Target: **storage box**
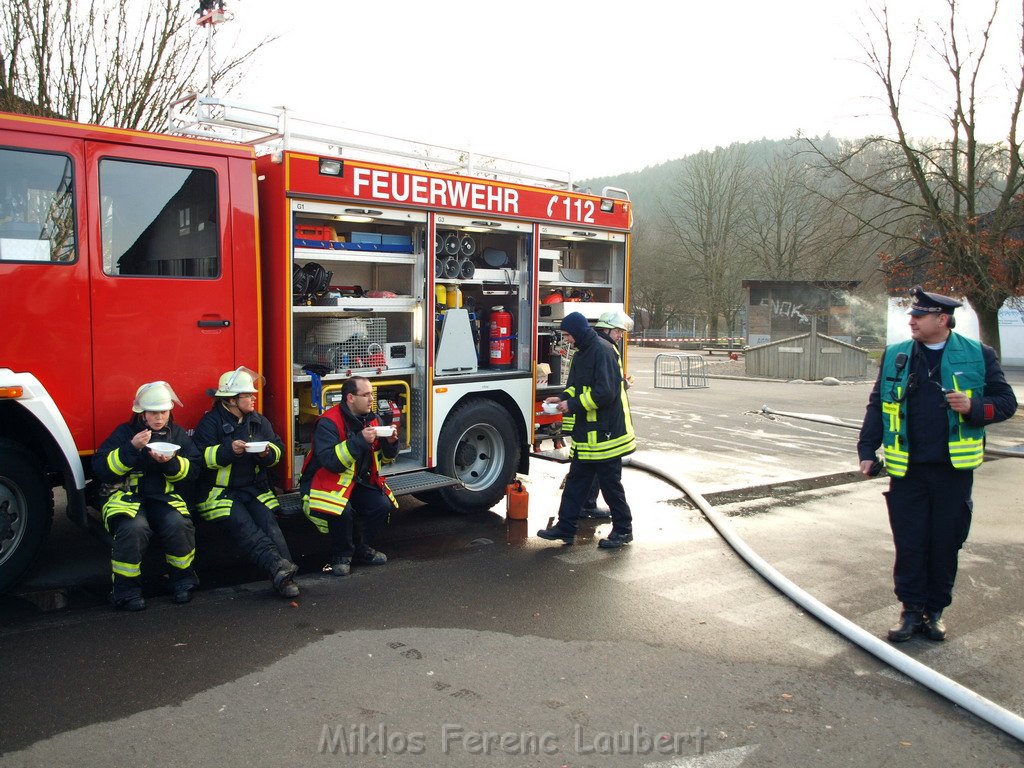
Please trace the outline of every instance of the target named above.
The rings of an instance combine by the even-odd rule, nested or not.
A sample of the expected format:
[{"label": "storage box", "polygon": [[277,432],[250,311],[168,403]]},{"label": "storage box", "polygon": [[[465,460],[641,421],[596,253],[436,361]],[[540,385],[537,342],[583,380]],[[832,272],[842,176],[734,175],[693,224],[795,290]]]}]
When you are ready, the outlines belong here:
[{"label": "storage box", "polygon": [[364,244],[381,245],[382,241],[382,236],[378,233],[352,232],[349,237],[349,242],[357,244]]},{"label": "storage box", "polygon": [[381,234],[381,244],[387,246],[411,247],[412,243],[411,236],[406,235]]},{"label": "storage box", "polygon": [[335,230],[329,226],[320,226],[296,224],[294,230],[294,237],[306,240],[333,241],[336,236]]},{"label": "storage box", "polygon": [[619,303],[589,302],[559,302],[551,304],[547,304],[539,306],[539,316],[541,320],[560,320],[572,312],[579,312],[590,321],[597,321],[604,312],[616,310],[620,311],[624,309],[623,304]]},{"label": "storage box", "polygon": [[387,343],[383,344],[385,360],[388,368],[408,368],[413,366],[412,346],[411,342],[399,342],[397,343]]}]

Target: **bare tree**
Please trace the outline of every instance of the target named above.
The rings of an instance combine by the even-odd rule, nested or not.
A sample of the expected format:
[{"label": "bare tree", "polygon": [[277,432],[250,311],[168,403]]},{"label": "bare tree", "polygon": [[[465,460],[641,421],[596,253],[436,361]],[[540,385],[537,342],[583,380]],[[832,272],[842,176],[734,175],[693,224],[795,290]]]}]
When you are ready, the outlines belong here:
[{"label": "bare tree", "polygon": [[865,259],[866,255],[860,248],[859,236],[864,226],[821,192],[818,170],[809,165],[795,146],[786,151],[777,151],[752,175],[750,214],[745,221],[744,242],[756,271],[766,279],[794,280],[848,278]]},{"label": "bare tree", "polygon": [[[1024,25],[1019,22],[1016,37],[1019,57],[1009,83],[1012,92],[1005,104],[1006,140],[990,145],[979,140],[979,109],[990,64],[987,58],[999,15],[999,0],[993,0],[984,23],[973,38],[962,25],[957,0],[945,0],[945,22],[930,26],[919,23],[908,54],[898,50],[898,36],[885,4],[872,14],[877,28],[864,42],[866,62],[879,82],[895,135],[869,137],[836,156],[822,155],[831,169],[851,184],[846,200],[868,193],[878,201],[873,214],[861,220],[895,243],[891,253],[880,255],[891,285],[911,278],[922,280],[935,290],[967,296],[977,314],[982,340],[999,350],[998,310],[1006,299],[1021,293],[1024,275],[1022,231],[1024,216],[1021,200],[1024,183],[1018,125],[1024,93]],[[946,93],[946,137],[930,140],[911,138],[908,132],[913,76],[921,74],[920,50],[932,52],[944,71],[940,79],[924,79],[928,100]]]},{"label": "bare tree", "polygon": [[719,332],[719,318],[723,316],[731,329],[739,309],[744,305],[742,281],[748,270],[741,238],[744,217],[749,214],[749,154],[746,146],[734,145],[729,148],[700,153],[687,158],[668,193],[668,200],[661,205],[666,234],[680,254],[682,271],[688,276],[695,291],[697,306],[707,315],[710,335],[715,338]]},{"label": "bare tree", "polygon": [[[0,0],[0,110],[47,116],[55,116],[118,127],[154,130],[165,127],[168,104],[177,98],[200,89],[207,82],[205,34],[197,28],[192,4],[176,0]],[[274,40],[266,37],[255,46],[215,62],[211,80],[227,91],[240,78],[244,64],[265,44]]]},{"label": "bare tree", "polygon": [[687,282],[682,272],[678,252],[674,251],[665,243],[663,234],[649,218],[641,217],[634,222],[631,241],[630,284],[630,307],[637,322],[636,335],[664,327],[671,320],[676,317],[686,294],[685,286]]}]

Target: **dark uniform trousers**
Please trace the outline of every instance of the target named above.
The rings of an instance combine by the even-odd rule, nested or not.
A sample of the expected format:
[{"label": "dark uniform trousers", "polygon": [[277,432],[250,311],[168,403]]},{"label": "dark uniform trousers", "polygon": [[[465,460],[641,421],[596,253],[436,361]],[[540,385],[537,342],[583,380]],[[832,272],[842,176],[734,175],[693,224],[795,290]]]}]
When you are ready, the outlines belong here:
[{"label": "dark uniform trousers", "polygon": [[233,489],[230,491],[233,501],[229,515],[217,520],[222,529],[226,531],[252,563],[260,569],[272,576],[285,566],[285,561],[291,561],[290,551],[272,510],[247,491]]},{"label": "dark uniform trousers", "polygon": [[632,532],[632,520],[631,511],[627,502],[621,479],[622,459],[618,457],[602,461],[583,461],[575,458],[571,461],[558,513],[558,527],[568,533],[576,533],[579,513],[587,505],[592,485],[596,481],[612,515],[613,533],[625,534]]},{"label": "dark uniform trousers", "polygon": [[361,552],[373,546],[378,532],[388,518],[393,507],[389,499],[378,489],[355,483],[347,507],[342,515],[330,515],[328,521],[328,528],[332,542],[332,561],[341,558],[352,558],[356,552]]},{"label": "dark uniform trousers", "polygon": [[894,591],[899,601],[908,606],[922,606],[931,611],[942,610],[950,604],[957,568],[958,553],[969,533],[973,504],[972,499],[973,471],[957,470],[948,465],[936,464],[911,464],[904,478],[891,478],[889,491],[885,494],[895,546]]},{"label": "dark uniform trousers", "polygon": [[[192,566],[195,548],[195,531],[192,521],[168,503],[157,499],[146,499],[134,518],[124,514],[114,515],[108,520],[113,537],[112,560],[127,564],[140,564],[155,531],[165,551],[165,558],[170,566],[172,589],[194,588],[198,586],[198,578]],[[115,572],[113,578],[113,598],[117,601],[139,597],[142,593],[140,576],[130,577]]]}]

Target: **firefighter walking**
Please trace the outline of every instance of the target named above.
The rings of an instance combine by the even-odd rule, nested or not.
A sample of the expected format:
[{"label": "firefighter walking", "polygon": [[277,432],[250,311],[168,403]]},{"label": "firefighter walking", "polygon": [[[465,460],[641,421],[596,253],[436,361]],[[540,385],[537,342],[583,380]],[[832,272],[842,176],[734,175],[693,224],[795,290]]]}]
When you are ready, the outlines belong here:
[{"label": "firefighter walking", "polygon": [[93,456],[93,471],[101,484],[103,524],[113,537],[112,556],[113,587],[111,597],[113,606],[131,611],[141,611],[146,607],[141,585],[141,564],[154,532],[162,543],[171,574],[170,581],[175,603],[187,603],[199,582],[193,567],[195,552],[195,533],[186,503],[177,489],[177,485],[194,478],[199,466],[199,454],[185,430],[173,423],[173,403],[181,404],[168,383],[157,381],[139,386],[132,406],[133,418],[117,427]]}]

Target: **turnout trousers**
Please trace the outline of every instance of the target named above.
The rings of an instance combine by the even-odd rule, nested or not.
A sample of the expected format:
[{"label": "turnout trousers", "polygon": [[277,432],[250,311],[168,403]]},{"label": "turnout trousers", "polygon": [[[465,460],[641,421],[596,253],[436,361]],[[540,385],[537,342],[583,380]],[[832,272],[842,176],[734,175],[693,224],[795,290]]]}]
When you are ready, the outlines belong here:
[{"label": "turnout trousers", "polygon": [[142,596],[141,579],[141,561],[155,532],[165,551],[165,559],[170,568],[171,587],[173,591],[195,588],[199,582],[193,567],[195,552],[195,533],[192,521],[168,503],[157,499],[146,499],[134,517],[123,514],[113,515],[108,522],[113,536],[112,557],[113,583],[113,599],[118,602]]},{"label": "turnout trousers", "polygon": [[632,520],[631,511],[626,499],[621,479],[622,461],[619,457],[603,461],[584,461],[574,458],[571,462],[560,504],[558,515],[558,526],[563,532],[575,534],[577,530],[579,514],[588,501],[592,485],[596,481],[602,495],[608,506],[612,516],[612,532],[620,534],[632,533]]},{"label": "turnout trousers", "polygon": [[971,497],[974,471],[957,470],[948,465],[936,464],[911,464],[904,478],[891,478],[889,491],[885,494],[895,548],[894,591],[901,603],[910,606],[921,606],[930,611],[940,611],[951,603],[958,562],[958,554],[969,533],[973,504]]},{"label": "turnout trousers", "polygon": [[290,551],[272,510],[250,493],[232,491],[232,503],[229,515],[216,520],[217,524],[232,538],[247,558],[261,570],[272,577],[276,573],[285,566],[285,561],[291,561]]},{"label": "turnout trousers", "polygon": [[332,543],[332,560],[336,561],[340,558],[351,558],[357,553],[372,547],[381,528],[388,520],[393,506],[387,497],[380,490],[356,483],[353,488],[347,507],[342,515],[328,517],[328,528]]}]

